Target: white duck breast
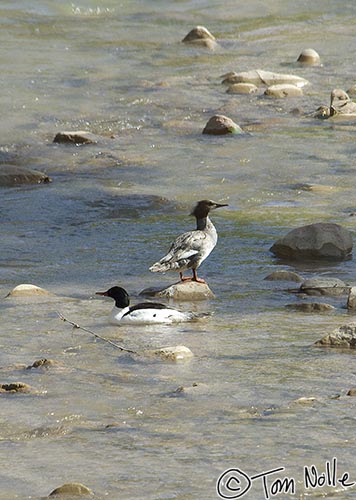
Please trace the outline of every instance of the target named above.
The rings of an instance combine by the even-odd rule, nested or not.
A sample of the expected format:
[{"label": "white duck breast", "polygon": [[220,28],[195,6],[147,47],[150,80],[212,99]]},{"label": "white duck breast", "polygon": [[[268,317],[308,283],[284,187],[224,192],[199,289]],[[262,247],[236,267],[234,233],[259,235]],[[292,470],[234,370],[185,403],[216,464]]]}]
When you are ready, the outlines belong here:
[{"label": "white duck breast", "polygon": [[129,296],[123,288],[119,287],[113,287],[105,292],[95,292],[99,295],[111,297],[115,300],[115,305],[111,312],[110,320],[112,324],[135,323],[147,324],[158,323],[170,323],[188,321],[195,319],[199,316],[191,312],[182,312],[159,303],[150,302],[140,303],[130,307],[129,302]]}]

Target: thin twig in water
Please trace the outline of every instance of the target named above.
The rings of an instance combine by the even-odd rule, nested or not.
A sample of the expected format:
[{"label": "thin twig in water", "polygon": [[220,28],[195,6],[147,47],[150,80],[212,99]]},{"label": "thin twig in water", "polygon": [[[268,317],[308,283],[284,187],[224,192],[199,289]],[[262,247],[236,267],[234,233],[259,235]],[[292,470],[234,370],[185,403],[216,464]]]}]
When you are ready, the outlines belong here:
[{"label": "thin twig in water", "polygon": [[137,355],[139,355],[139,353],[135,351],[126,348],[112,341],[111,340],[101,336],[98,334],[86,328],[81,326],[78,324],[71,321],[64,317],[61,313],[57,311],[58,316],[61,320],[70,324],[75,328],[80,329],[107,343],[122,351]]}]

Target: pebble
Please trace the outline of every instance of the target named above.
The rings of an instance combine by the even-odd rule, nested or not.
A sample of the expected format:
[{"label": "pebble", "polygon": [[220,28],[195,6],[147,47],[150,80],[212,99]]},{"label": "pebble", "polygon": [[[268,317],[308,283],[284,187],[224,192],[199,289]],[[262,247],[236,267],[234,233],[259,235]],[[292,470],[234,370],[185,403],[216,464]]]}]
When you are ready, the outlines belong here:
[{"label": "pebble", "polygon": [[216,48],[217,46],[216,38],[208,31],[208,29],[203,26],[196,26],[183,38],[182,42],[200,46],[208,48],[212,50]]},{"label": "pebble", "polygon": [[350,324],[343,325],[336,329],[331,333],[326,335],[319,340],[315,342],[314,346],[327,347],[350,348],[356,348],[356,323],[348,323]]},{"label": "pebble", "polygon": [[294,272],[285,270],[279,270],[273,272],[265,277],[264,280],[273,281],[284,281],[301,282],[304,280],[301,276]]},{"label": "pebble", "polygon": [[301,284],[299,291],[308,295],[315,296],[338,296],[343,294],[347,292],[348,288],[346,284],[341,280],[337,278],[314,277],[306,280]]},{"label": "pebble", "polygon": [[300,63],[304,65],[320,65],[321,60],[319,55],[315,50],[311,48],[307,48],[302,51],[297,60]]},{"label": "pebble", "polygon": [[352,287],[349,289],[349,293],[347,301],[347,309],[350,310],[356,310],[356,287]]},{"label": "pebble", "polygon": [[226,93],[235,94],[250,94],[255,93],[258,91],[258,87],[255,85],[251,83],[237,83],[229,86],[226,92]]},{"label": "pebble", "polygon": [[213,135],[241,134],[244,133],[240,126],[236,124],[233,120],[228,117],[224,115],[213,115],[208,121],[202,133],[204,134]]},{"label": "pebble", "polygon": [[11,187],[23,184],[39,184],[50,183],[51,181],[49,176],[39,171],[13,165],[0,165],[0,187]]},{"label": "pebble", "polygon": [[356,396],[356,388],[352,388],[347,392],[347,396]]},{"label": "pebble", "polygon": [[10,383],[0,384],[0,394],[4,394],[4,393],[8,394],[21,393],[27,393],[32,392],[32,387],[27,384],[19,382],[14,382],[16,383]]}]

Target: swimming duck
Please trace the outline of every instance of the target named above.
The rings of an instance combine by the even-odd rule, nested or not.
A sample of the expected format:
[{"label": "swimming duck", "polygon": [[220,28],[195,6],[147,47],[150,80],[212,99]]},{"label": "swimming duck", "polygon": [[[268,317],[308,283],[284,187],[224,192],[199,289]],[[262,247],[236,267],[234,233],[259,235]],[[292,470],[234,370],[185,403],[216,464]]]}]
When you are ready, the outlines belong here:
[{"label": "swimming duck", "polygon": [[139,303],[130,307],[130,297],[126,290],[119,286],[115,286],[104,292],[96,292],[97,295],[105,296],[113,298],[116,301],[111,313],[110,322],[114,324],[131,323],[139,324],[170,323],[189,321],[199,318],[199,315],[191,312],[182,312],[160,303],[150,302]]},{"label": "swimming duck", "polygon": [[356,114],[356,103],[352,101],[347,93],[341,89],[334,89],[331,93],[330,112],[330,116],[334,116],[336,114]]},{"label": "swimming duck", "polygon": [[[149,268],[150,272],[159,272],[174,271],[179,272],[181,281],[191,280],[196,282],[205,283],[205,281],[197,276],[197,269],[208,256],[216,245],[218,236],[215,228],[209,217],[209,212],[217,208],[228,206],[227,204],[222,204],[209,200],[201,200],[196,205],[191,215],[195,216],[197,225],[196,229],[182,234],[171,244],[168,254]],[[183,277],[183,271],[191,269],[193,274],[192,278]]]}]

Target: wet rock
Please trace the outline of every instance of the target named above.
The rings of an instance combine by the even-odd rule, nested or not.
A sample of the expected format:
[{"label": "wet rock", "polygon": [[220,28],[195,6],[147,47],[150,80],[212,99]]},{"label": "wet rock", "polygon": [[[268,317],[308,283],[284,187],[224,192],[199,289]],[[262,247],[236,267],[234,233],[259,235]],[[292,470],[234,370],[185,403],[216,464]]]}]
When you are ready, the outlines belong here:
[{"label": "wet rock", "polygon": [[258,91],[258,87],[255,85],[251,83],[237,83],[229,86],[226,92],[228,93],[235,94],[250,94],[255,93]]},{"label": "wet rock", "polygon": [[229,74],[226,78],[223,79],[222,83],[230,85],[238,83],[250,83],[259,86],[264,85],[269,86],[281,84],[291,84],[301,88],[310,83],[305,79],[295,75],[287,74],[282,74],[258,69],[245,72]]},{"label": "wet rock", "polygon": [[59,496],[57,495],[66,496],[77,496],[92,495],[93,493],[91,489],[80,483],[67,483],[57,488],[50,493],[49,496]]},{"label": "wet rock", "polygon": [[320,57],[318,53],[313,49],[311,48],[307,48],[302,51],[297,60],[300,63],[304,65],[320,65]]},{"label": "wet rock", "polygon": [[210,299],[215,297],[209,286],[205,283],[200,283],[192,281],[183,281],[163,288],[157,287],[152,287],[142,290],[139,295],[149,297],[163,297],[183,301],[192,301]]},{"label": "wet rock", "polygon": [[279,98],[294,97],[303,95],[303,93],[302,89],[292,84],[276,84],[278,85],[273,85],[268,87],[265,91],[264,94],[270,97]]},{"label": "wet rock", "polygon": [[0,394],[4,394],[4,393],[8,394],[21,393],[28,393],[32,391],[33,389],[27,384],[19,382],[14,382],[16,383],[8,383],[0,384]]},{"label": "wet rock", "polygon": [[75,144],[81,145],[84,144],[97,144],[98,140],[97,136],[96,136],[90,132],[86,131],[61,131],[56,134],[53,141],[54,143]]},{"label": "wet rock", "polygon": [[337,278],[314,277],[306,280],[301,284],[299,291],[308,295],[313,296],[339,296],[347,292],[348,288],[346,284],[341,280]]},{"label": "wet rock", "polygon": [[347,396],[356,396],[356,388],[352,388],[347,392]]},{"label": "wet rock", "polygon": [[8,293],[6,297],[13,296],[28,296],[49,295],[53,295],[48,291],[35,285],[29,284],[21,284],[17,286],[14,289]]},{"label": "wet rock", "polygon": [[0,165],[0,187],[12,187],[23,184],[39,184],[52,182],[49,176],[41,172],[34,170],[26,168],[13,165]]},{"label": "wet rock", "polygon": [[339,328],[335,329],[332,333],[328,334],[314,344],[315,346],[328,347],[351,348],[356,348],[356,323],[351,323],[349,324],[340,326]]},{"label": "wet rock", "polygon": [[310,313],[316,312],[318,313],[323,312],[327,312],[331,311],[335,309],[335,307],[329,304],[325,303],[316,303],[314,302],[310,303],[304,302],[306,303],[287,304],[286,307],[292,309],[303,312]]},{"label": "wet rock", "polygon": [[191,359],[194,355],[190,349],[186,346],[178,345],[180,346],[165,347],[154,350],[147,350],[144,354],[151,356],[158,357],[164,360],[177,362]]},{"label": "wet rock", "polygon": [[343,118],[345,115],[350,119],[356,119],[356,103],[352,101],[347,93],[341,89],[335,89],[331,91],[330,106],[330,116],[334,117],[337,115],[342,115]]},{"label": "wet rock", "polygon": [[49,368],[54,366],[58,366],[58,362],[55,361],[50,359],[43,358],[37,360],[31,365],[27,366],[26,369],[36,369],[40,368],[49,369]]},{"label": "wet rock", "polygon": [[322,259],[335,260],[343,260],[351,258],[353,245],[351,233],[346,229],[339,225],[334,223],[316,223],[309,225],[300,227],[292,230],[285,236],[272,245],[270,249],[277,257],[294,260],[318,260]]},{"label": "wet rock", "polygon": [[205,394],[209,393],[211,389],[210,388],[208,384],[195,382],[190,386],[181,386],[179,387],[169,395],[173,396],[179,396],[198,395]]},{"label": "wet rock", "polygon": [[273,272],[264,278],[264,280],[273,281],[283,281],[302,282],[303,278],[296,273],[291,271],[283,270],[279,270]]},{"label": "wet rock", "polygon": [[238,134],[242,134],[243,130],[231,119],[223,115],[213,115],[209,120],[203,130],[203,134],[215,135]]},{"label": "wet rock", "polygon": [[309,396],[311,397],[301,397],[293,401],[294,404],[311,404],[317,401],[317,398],[313,396]]},{"label": "wet rock", "polygon": [[336,190],[335,186],[325,185],[319,184],[301,183],[300,183],[295,185],[294,184],[293,188],[298,191],[303,191],[316,193],[325,194],[332,192]]},{"label": "wet rock", "polygon": [[347,90],[347,94],[350,96],[355,97],[356,95],[356,84],[354,85]]},{"label": "wet rock", "polygon": [[319,106],[317,109],[311,116],[315,118],[322,119],[326,119],[330,117],[330,108],[329,106],[321,105],[323,106]]},{"label": "wet rock", "polygon": [[349,293],[347,301],[347,309],[350,310],[356,310],[356,287],[352,287],[349,289]]},{"label": "wet rock", "polygon": [[197,26],[190,31],[183,39],[182,42],[204,47],[211,49],[215,49],[217,47],[217,43],[215,38],[205,27],[201,26]]}]

